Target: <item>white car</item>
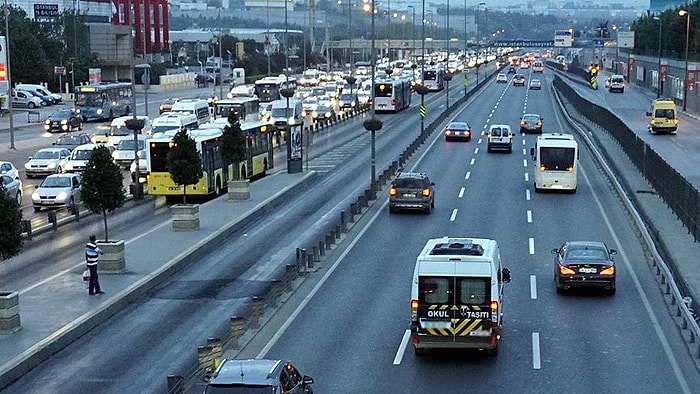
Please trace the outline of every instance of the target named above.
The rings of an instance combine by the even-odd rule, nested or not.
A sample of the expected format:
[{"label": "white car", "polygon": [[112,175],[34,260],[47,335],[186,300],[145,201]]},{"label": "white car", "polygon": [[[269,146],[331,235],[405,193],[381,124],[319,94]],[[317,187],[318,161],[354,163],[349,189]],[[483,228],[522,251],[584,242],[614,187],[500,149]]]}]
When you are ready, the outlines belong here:
[{"label": "white car", "polygon": [[506,74],[500,73],[499,73],[496,78],[496,83],[508,83],[508,78]]},{"label": "white car", "polygon": [[48,207],[52,208],[59,207],[69,207],[80,201],[81,183],[80,185],[81,178],[79,174],[53,174],[44,179],[32,195],[32,201],[34,210],[38,212],[44,207]]},{"label": "white car", "polygon": [[316,110],[318,106],[318,101],[317,97],[313,96],[305,98],[302,103],[303,109],[305,113],[310,113]]},{"label": "white car", "polygon": [[5,174],[10,176],[15,179],[20,179],[19,172],[19,170],[10,162],[4,161],[0,161],[0,174]]},{"label": "white car", "polygon": [[53,174],[62,173],[65,168],[70,156],[70,150],[63,148],[46,148],[38,150],[34,155],[29,157],[29,161],[24,165],[27,178],[31,178],[37,176],[41,176]]}]

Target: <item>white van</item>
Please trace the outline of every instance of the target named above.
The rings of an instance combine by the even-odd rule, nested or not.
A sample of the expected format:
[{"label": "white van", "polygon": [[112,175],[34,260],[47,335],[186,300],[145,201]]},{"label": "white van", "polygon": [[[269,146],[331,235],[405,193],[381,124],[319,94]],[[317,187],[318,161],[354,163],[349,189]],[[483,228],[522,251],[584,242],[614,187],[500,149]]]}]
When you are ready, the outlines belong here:
[{"label": "white van", "polygon": [[[133,136],[127,137],[121,139],[112,154],[114,161],[119,165],[125,168],[129,168],[135,157],[134,155],[135,147]],[[145,151],[145,145],[149,136],[145,135],[137,135],[139,157],[141,157]]]},{"label": "white van", "polygon": [[289,105],[287,108],[287,99],[280,100],[276,100],[272,102],[271,115],[271,120],[277,130],[285,130],[287,126],[302,125],[303,127],[303,101],[299,99],[288,99]]},{"label": "white van", "polygon": [[429,239],[417,258],[413,276],[410,307],[411,333],[415,354],[422,355],[426,349],[433,348],[453,349],[458,348],[483,350],[492,356],[498,355],[498,343],[501,337],[500,331],[503,320],[503,297],[504,283],[510,282],[510,270],[501,267],[500,253],[497,242],[491,239],[475,238],[458,238],[445,237]]},{"label": "white van", "polygon": [[56,94],[49,91],[45,86],[38,84],[19,84],[15,86],[15,90],[29,91],[38,93],[43,96],[49,96],[52,98],[53,104],[58,104],[62,103],[63,98],[60,94]]},{"label": "white van", "polygon": [[152,121],[151,134],[154,135],[158,133],[163,133],[170,130],[174,130],[178,131],[183,130],[190,130],[197,129],[199,125],[196,115],[177,112],[167,112]]},{"label": "white van", "polygon": [[[97,133],[93,135],[92,142],[95,143],[103,143],[116,147],[122,139],[129,136],[133,137],[133,131],[126,128],[126,121],[134,117],[130,115],[128,116],[124,116],[118,117],[112,120],[109,131],[102,134]],[[135,118],[144,120],[144,127],[140,132],[147,135],[151,133],[152,123],[148,116],[138,116]]]},{"label": "white van", "polygon": [[206,100],[194,99],[186,99],[184,100],[180,100],[174,103],[171,109],[171,112],[183,112],[189,114],[194,114],[197,118],[199,124],[203,124],[209,122],[211,118],[210,110],[208,102]]}]

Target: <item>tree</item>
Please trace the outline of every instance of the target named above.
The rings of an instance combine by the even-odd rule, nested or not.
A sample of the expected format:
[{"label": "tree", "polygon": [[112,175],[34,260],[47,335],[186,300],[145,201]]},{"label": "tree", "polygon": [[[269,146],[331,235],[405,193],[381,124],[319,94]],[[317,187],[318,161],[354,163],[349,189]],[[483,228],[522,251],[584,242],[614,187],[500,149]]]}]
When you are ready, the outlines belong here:
[{"label": "tree", "polygon": [[245,159],[246,147],[246,139],[240,126],[240,121],[235,111],[230,111],[228,117],[228,124],[224,127],[221,142],[221,152],[225,166],[232,165],[234,169],[233,174],[233,180],[239,180],[239,163]]},{"label": "tree", "polygon": [[125,201],[125,192],[123,186],[123,176],[119,167],[113,160],[110,150],[104,146],[100,146],[92,150],[90,158],[82,175],[81,184],[81,198],[85,207],[96,214],[102,214],[105,233],[104,241],[108,241],[107,212],[111,212],[123,206]]},{"label": "tree", "polygon": [[168,152],[167,159],[167,168],[175,184],[183,186],[183,203],[186,203],[186,186],[198,183],[203,175],[201,158],[197,150],[195,140],[189,136],[186,130],[180,130],[173,138],[173,148]]},{"label": "tree", "polygon": [[21,250],[23,244],[22,233],[22,214],[20,208],[15,200],[6,193],[4,186],[0,185],[0,258],[5,260],[18,254]]}]

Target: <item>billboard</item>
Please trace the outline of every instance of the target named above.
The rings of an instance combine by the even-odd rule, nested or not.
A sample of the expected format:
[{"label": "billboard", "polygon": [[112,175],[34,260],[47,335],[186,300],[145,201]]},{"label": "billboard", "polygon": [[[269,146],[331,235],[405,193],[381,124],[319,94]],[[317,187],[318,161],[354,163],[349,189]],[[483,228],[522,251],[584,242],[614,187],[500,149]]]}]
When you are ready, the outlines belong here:
[{"label": "billboard", "polygon": [[650,11],[652,14],[656,14],[660,13],[666,9],[677,8],[684,5],[690,2],[687,0],[650,0]]},{"label": "billboard", "polygon": [[554,41],[554,47],[572,47],[572,36],[573,34],[571,30],[555,30]]}]

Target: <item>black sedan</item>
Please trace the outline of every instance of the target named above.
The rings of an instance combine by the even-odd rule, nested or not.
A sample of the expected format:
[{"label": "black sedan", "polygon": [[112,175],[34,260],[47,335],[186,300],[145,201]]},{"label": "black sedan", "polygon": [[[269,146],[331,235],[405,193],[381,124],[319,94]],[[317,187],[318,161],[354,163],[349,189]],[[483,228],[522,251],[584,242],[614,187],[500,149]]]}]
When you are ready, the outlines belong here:
[{"label": "black sedan", "polygon": [[445,128],[443,132],[446,141],[461,139],[467,141],[471,141],[471,130],[469,124],[465,122],[450,122]]},{"label": "black sedan", "polygon": [[62,136],[56,141],[52,144],[54,147],[67,149],[71,151],[76,147],[85,144],[91,143],[91,139],[89,135],[85,133],[74,134],[70,133]]},{"label": "black sedan", "polygon": [[44,127],[47,132],[66,132],[76,130],[82,130],[83,125],[82,122],[82,118],[78,115],[74,109],[60,109],[53,112],[47,119]]},{"label": "black sedan", "polygon": [[603,242],[593,241],[570,241],[565,243],[560,247],[551,251],[554,255],[554,279],[557,293],[573,288],[592,287],[604,290],[613,295],[616,290],[616,268],[613,256],[617,254],[616,249],[609,249]]}]

